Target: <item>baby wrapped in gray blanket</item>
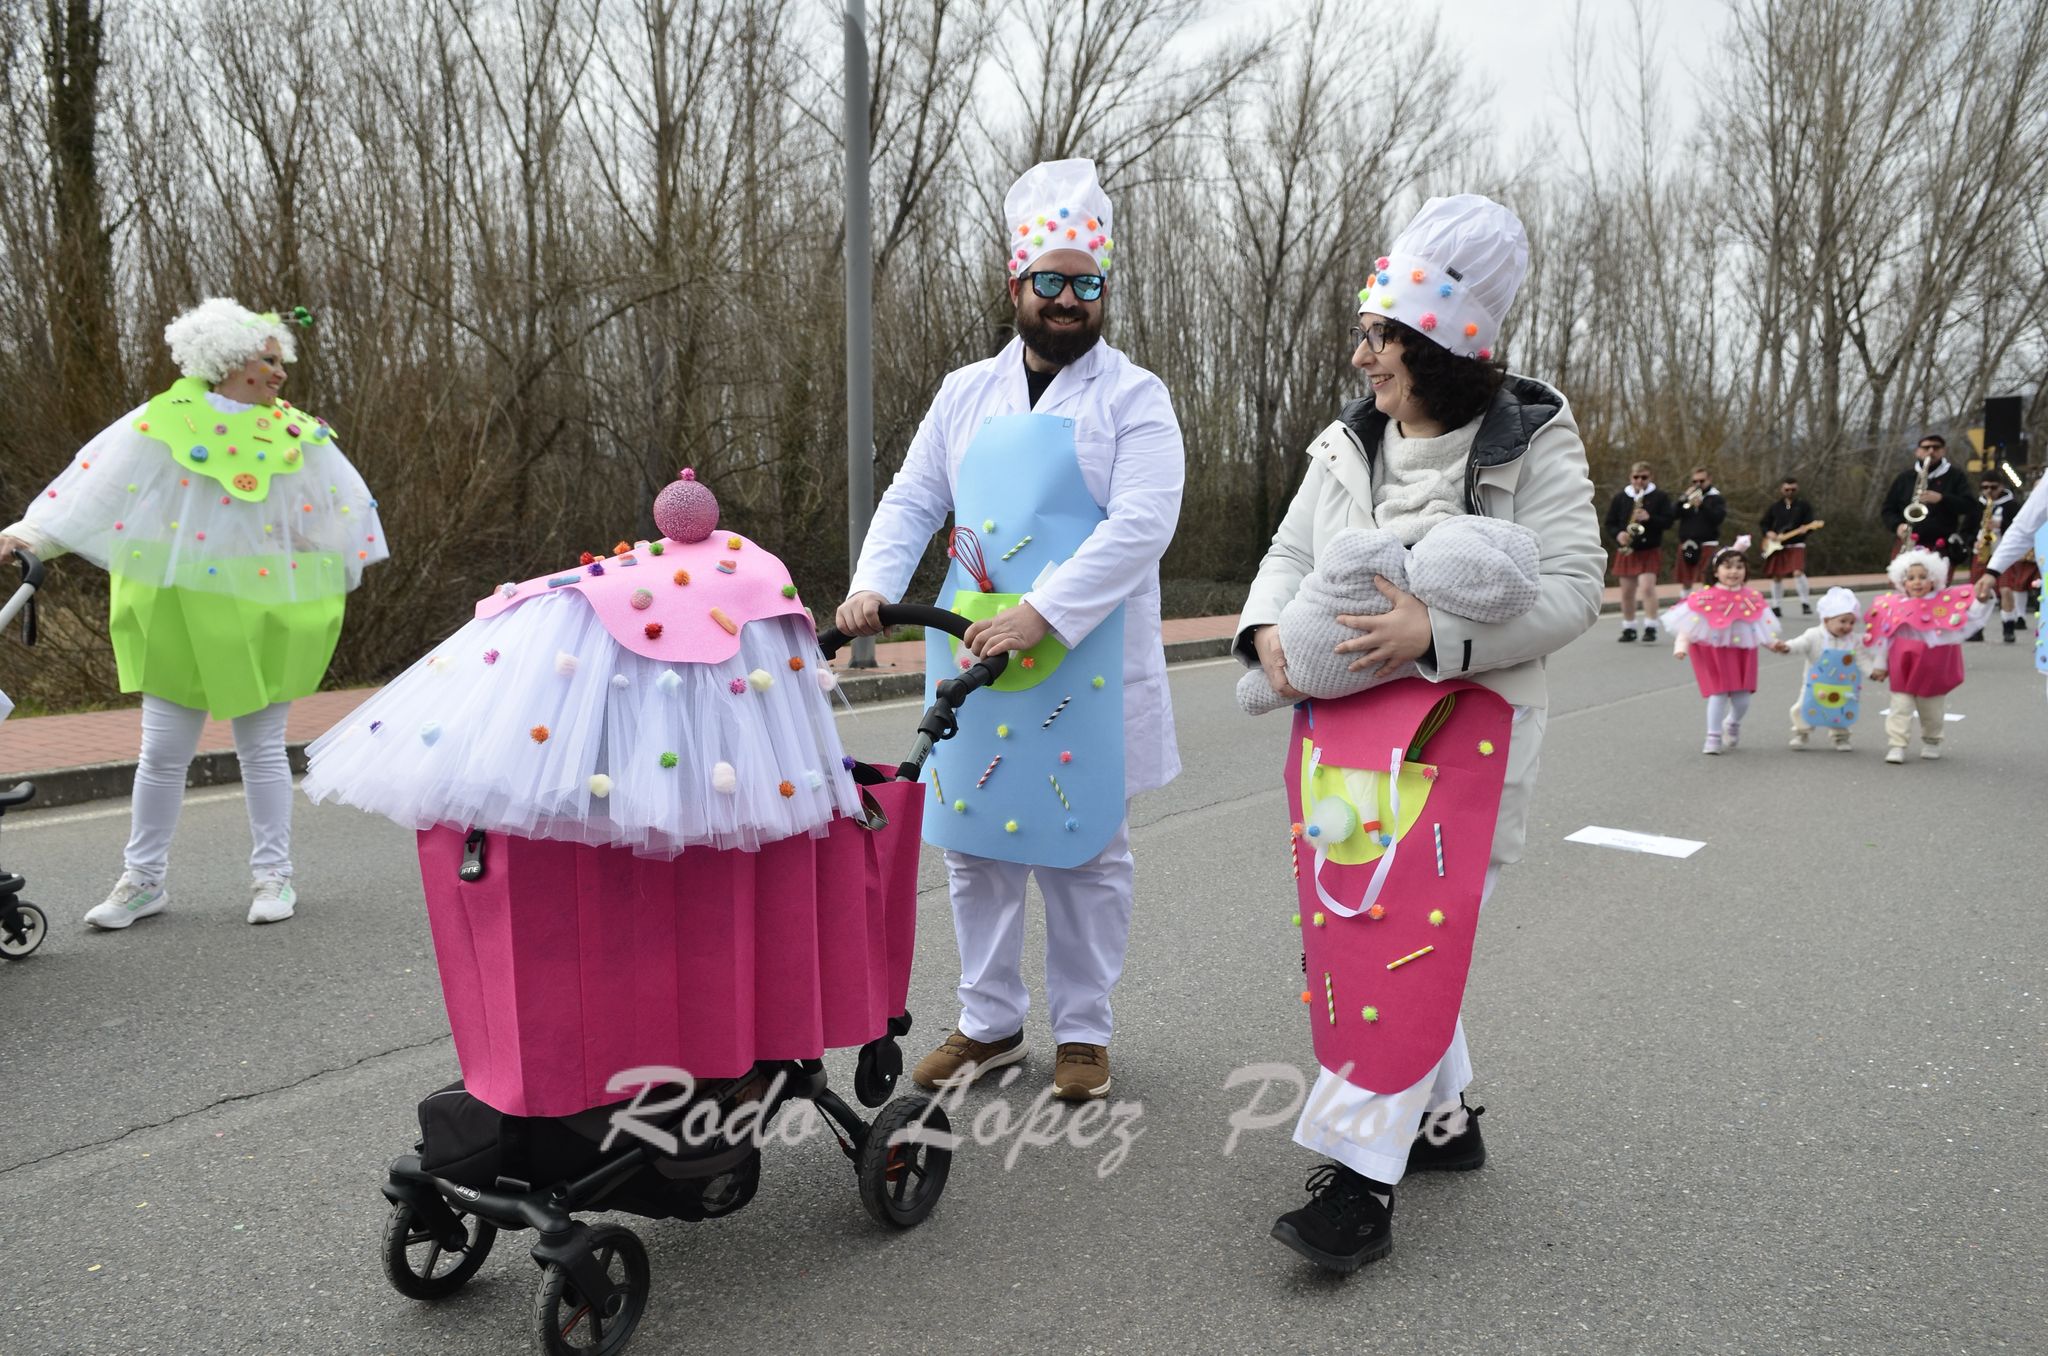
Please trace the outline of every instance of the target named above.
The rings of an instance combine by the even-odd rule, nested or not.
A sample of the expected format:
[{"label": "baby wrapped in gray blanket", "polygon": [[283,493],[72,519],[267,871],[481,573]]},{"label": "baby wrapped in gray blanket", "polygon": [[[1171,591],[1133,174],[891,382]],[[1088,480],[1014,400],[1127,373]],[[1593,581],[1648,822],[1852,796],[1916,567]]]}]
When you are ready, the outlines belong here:
[{"label": "baby wrapped in gray blanket", "polygon": [[[1500,623],[1527,613],[1538,597],[1539,551],[1535,533],[1525,526],[1481,516],[1459,515],[1438,524],[1410,550],[1390,530],[1350,528],[1329,539],[1315,569],[1305,576],[1295,597],[1283,608],[1278,624],[1289,682],[1309,698],[1337,699],[1419,673],[1412,661],[1376,678],[1370,669],[1350,671],[1356,655],[1335,653],[1335,645],[1360,633],[1336,621],[1338,615],[1374,615],[1389,612],[1391,604],[1373,583],[1376,574],[1436,610],[1479,622]],[[1253,667],[1242,676],[1237,689],[1239,705],[1255,716],[1292,704],[1273,690],[1261,668]]]}]

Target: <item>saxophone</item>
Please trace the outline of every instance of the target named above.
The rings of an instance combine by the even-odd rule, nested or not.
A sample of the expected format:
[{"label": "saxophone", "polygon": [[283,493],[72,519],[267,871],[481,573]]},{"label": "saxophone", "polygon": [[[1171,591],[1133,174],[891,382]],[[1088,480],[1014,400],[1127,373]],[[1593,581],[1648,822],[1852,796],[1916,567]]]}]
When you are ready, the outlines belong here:
[{"label": "saxophone", "polygon": [[1916,459],[1916,479],[1913,496],[1904,510],[1902,516],[1907,523],[1918,524],[1928,516],[1928,508],[1918,497],[1927,490],[1929,477],[1926,459]]},{"label": "saxophone", "polygon": [[2000,536],[1996,520],[1996,496],[1987,495],[1982,498],[1983,512],[1982,523],[1973,552],[1978,559],[1988,561],[1995,550]]}]

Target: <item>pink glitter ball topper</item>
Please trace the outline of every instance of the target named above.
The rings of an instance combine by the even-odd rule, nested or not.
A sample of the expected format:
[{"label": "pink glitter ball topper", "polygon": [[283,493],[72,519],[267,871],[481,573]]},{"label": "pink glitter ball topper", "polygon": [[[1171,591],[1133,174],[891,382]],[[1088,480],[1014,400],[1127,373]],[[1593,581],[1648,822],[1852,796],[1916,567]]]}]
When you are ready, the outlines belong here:
[{"label": "pink glitter ball topper", "polygon": [[677,542],[692,543],[703,541],[716,529],[718,518],[718,505],[715,495],[695,478],[693,469],[685,468],[677,479],[662,490],[655,503],[653,512],[657,525],[666,537]]}]

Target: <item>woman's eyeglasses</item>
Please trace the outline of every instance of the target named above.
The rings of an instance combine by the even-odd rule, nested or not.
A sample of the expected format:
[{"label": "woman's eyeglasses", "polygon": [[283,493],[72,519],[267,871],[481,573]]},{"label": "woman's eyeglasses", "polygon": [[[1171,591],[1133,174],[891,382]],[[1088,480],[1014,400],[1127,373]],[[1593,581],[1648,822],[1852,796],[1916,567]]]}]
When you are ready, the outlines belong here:
[{"label": "woman's eyeglasses", "polygon": [[1068,275],[1052,271],[1036,271],[1026,274],[1035,295],[1046,300],[1058,299],[1071,283],[1077,301],[1091,302],[1100,298],[1105,282],[1104,276],[1099,274]]},{"label": "woman's eyeglasses", "polygon": [[1387,342],[1396,335],[1395,327],[1383,322],[1376,322],[1364,327],[1352,326],[1349,331],[1354,349],[1359,343],[1364,343],[1373,354],[1382,353]]}]

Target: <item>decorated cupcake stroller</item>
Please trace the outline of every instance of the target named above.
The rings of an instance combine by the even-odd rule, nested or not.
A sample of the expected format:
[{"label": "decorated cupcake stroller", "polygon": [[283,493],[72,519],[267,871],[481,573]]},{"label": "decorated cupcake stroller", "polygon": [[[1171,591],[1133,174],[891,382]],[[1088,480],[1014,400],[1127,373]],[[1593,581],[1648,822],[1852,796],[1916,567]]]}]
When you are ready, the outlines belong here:
[{"label": "decorated cupcake stroller", "polygon": [[[627,1344],[649,1297],[647,1251],[626,1227],[578,1222],[579,1211],[624,1211],[654,1219],[705,1220],[737,1211],[754,1195],[767,1126],[787,1104],[807,1100],[851,1160],[862,1205],[884,1226],[911,1228],[933,1209],[951,1168],[944,1109],[920,1096],[890,1097],[900,1074],[913,941],[923,762],[936,741],[952,736],[958,704],[1002,673],[998,656],[941,685],[905,763],[883,770],[844,756],[832,716],[830,659],[845,637],[814,632],[784,565],[749,539],[716,528],[717,500],[687,472],[656,501],[660,540],[625,543],[556,574],[494,590],[469,623],[309,748],[308,795],[366,807],[415,829],[430,925],[462,1079],[420,1103],[421,1142],[389,1170],[383,1264],[395,1289],[423,1301],[451,1296],[483,1265],[501,1228],[536,1230],[534,1337],[541,1352],[616,1353]],[[855,1095],[880,1112],[870,1124],[826,1084],[824,1051],[857,1046]],[[931,607],[886,608],[884,619],[964,633],[967,619]]]},{"label": "decorated cupcake stroller", "polygon": [[[47,932],[47,919],[41,909],[21,897],[27,885],[25,878],[0,866],[0,958],[12,960],[25,958],[38,948]],[[33,601],[44,579],[44,566],[34,555],[22,550],[15,555],[22,577],[20,585],[0,606],[0,635],[18,615],[24,615],[24,642],[32,645],[37,637]],[[0,815],[29,803],[36,794],[34,783],[23,781],[0,793]],[[0,719],[4,719],[13,705],[4,692],[0,692]]]}]

